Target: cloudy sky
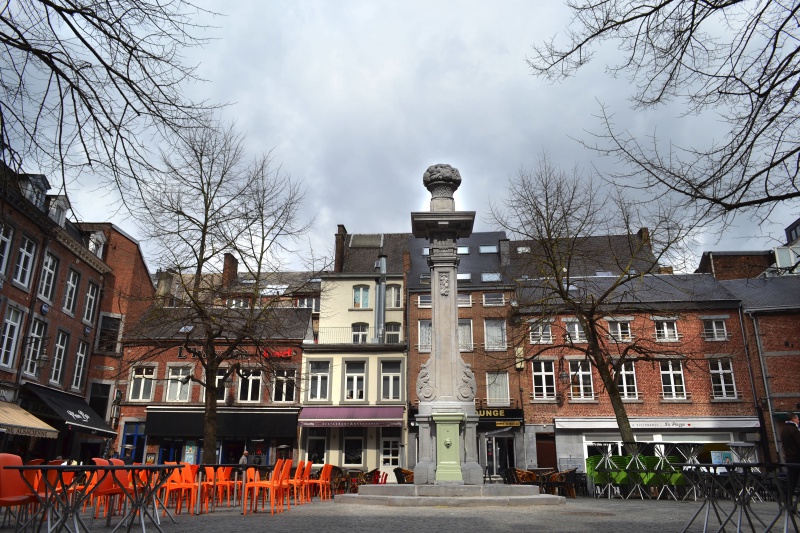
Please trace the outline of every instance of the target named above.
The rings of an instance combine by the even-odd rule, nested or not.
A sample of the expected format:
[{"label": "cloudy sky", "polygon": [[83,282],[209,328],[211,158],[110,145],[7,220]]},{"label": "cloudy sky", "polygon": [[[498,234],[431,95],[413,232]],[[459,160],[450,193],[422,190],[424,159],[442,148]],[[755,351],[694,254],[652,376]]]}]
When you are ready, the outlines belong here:
[{"label": "cloudy sky", "polygon": [[[602,103],[614,112],[617,125],[641,136],[656,131],[684,146],[707,144],[718,133],[713,118],[678,121],[678,108],[633,113],[627,100],[629,81],[605,75],[602,56],[615,53],[613,49],[600,50],[600,57],[576,76],[556,85],[531,76],[525,61],[533,46],[563,29],[569,23],[569,12],[557,0],[433,1],[336,0],[302,1],[255,0],[220,3],[209,0],[200,4],[224,15],[204,18],[213,41],[187,58],[207,82],[190,88],[193,98],[232,103],[223,114],[247,134],[249,150],[255,153],[272,150],[273,159],[287,173],[307,185],[306,214],[315,221],[309,244],[318,252],[330,251],[337,224],[344,224],[351,233],[410,232],[410,211],[428,210],[429,193],[422,187],[422,175],[430,164],[446,163],[458,168],[464,181],[456,196],[457,209],[477,211],[476,230],[489,230],[487,202],[501,200],[508,178],[522,168],[530,168],[543,150],[565,169],[577,164],[588,172],[593,164],[608,165],[573,141],[600,127],[596,116]],[[769,237],[783,239],[782,229],[798,216],[797,206],[778,209],[761,228],[744,218],[723,235],[708,233],[696,250],[762,249],[778,244]],[[80,218],[101,220],[104,214],[96,200],[75,198]],[[121,215],[113,222],[136,236],[138,230]]]}]

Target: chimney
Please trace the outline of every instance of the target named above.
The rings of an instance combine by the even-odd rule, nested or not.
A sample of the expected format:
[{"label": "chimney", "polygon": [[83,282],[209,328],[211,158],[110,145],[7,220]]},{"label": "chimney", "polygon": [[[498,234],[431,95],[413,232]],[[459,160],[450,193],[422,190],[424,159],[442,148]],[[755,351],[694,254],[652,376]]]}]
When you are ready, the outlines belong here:
[{"label": "chimney", "polygon": [[334,272],[342,272],[344,257],[344,245],[347,234],[347,230],[343,224],[339,224],[337,227],[337,232],[335,235],[335,253]]},{"label": "chimney", "polygon": [[510,263],[510,241],[507,239],[499,239],[500,265],[502,270],[507,270]]},{"label": "chimney", "polygon": [[637,237],[639,238],[643,245],[650,246],[650,240],[649,229],[647,228],[641,228],[637,233]]},{"label": "chimney", "polygon": [[156,273],[156,299],[163,305],[167,302],[172,293],[173,277],[173,270],[163,270],[159,269]]},{"label": "chimney", "polygon": [[224,256],[222,278],[222,287],[229,287],[238,277],[238,261],[231,253],[225,253]]}]

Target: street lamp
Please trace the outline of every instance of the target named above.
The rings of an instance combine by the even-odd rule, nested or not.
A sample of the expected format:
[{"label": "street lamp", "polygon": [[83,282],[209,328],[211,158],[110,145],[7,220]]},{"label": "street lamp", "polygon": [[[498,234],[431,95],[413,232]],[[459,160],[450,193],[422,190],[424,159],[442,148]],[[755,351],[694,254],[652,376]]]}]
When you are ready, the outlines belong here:
[{"label": "street lamp", "polygon": [[118,389],[115,394],[115,398],[112,402],[111,409],[111,420],[113,429],[116,430],[118,429],[120,415],[122,395],[122,391]]}]

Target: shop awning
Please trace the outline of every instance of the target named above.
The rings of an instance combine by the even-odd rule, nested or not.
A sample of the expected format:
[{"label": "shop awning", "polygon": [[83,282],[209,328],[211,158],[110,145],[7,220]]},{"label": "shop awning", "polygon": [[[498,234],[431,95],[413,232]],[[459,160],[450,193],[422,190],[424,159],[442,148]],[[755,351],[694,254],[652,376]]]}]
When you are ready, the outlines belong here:
[{"label": "shop awning", "polygon": [[348,406],[346,407],[304,407],[299,418],[299,426],[304,427],[362,427],[366,426],[387,427],[403,427],[404,406]]},{"label": "shop awning", "polygon": [[[225,409],[217,412],[217,436],[232,438],[262,437],[267,438],[293,438],[297,436],[297,410],[280,411],[259,409]],[[187,408],[183,409],[167,408],[163,409],[148,407],[146,415],[145,434],[152,437],[201,438],[204,433],[205,414],[202,408]]]},{"label": "shop awning", "polygon": [[59,434],[57,430],[36,417],[14,403],[4,402],[0,402],[0,429],[11,435],[16,435],[49,438],[57,438]]},{"label": "shop awning", "polygon": [[[688,431],[699,430],[754,430],[759,428],[759,422],[757,417],[736,416],[718,416],[716,417],[681,417],[659,418],[631,417],[630,422],[632,430]],[[600,429],[619,429],[615,418],[599,417],[582,417],[580,418],[558,418],[554,420],[556,429],[573,430]]]},{"label": "shop awning", "polygon": [[64,420],[67,425],[80,432],[100,435],[104,437],[114,437],[118,434],[81,398],[67,393],[29,383],[24,386],[40,399],[54,412],[56,416]]}]

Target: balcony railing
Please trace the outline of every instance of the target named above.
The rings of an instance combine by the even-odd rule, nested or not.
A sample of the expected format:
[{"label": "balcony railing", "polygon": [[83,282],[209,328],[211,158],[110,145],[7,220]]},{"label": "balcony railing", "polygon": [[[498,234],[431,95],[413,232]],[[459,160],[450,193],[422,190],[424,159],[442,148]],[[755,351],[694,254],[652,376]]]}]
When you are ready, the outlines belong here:
[{"label": "balcony railing", "polygon": [[385,340],[381,342],[377,337],[377,328],[371,327],[366,327],[355,330],[349,327],[324,327],[319,329],[318,340],[318,344],[399,344],[403,343],[402,332],[384,332]]}]

